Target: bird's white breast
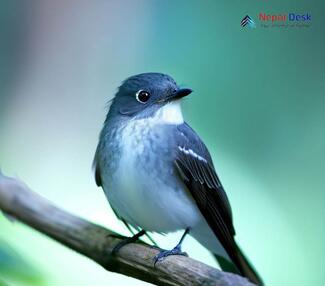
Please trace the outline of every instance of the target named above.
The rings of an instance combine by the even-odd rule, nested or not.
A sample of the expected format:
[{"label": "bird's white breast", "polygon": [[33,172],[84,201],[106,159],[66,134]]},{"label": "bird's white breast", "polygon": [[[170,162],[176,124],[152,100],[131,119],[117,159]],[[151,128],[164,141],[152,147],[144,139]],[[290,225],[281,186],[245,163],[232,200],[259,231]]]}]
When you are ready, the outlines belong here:
[{"label": "bird's white breast", "polygon": [[155,146],[152,146],[154,138],[157,138],[158,131],[161,124],[178,124],[183,122],[179,104],[168,104],[156,112],[154,117],[143,119],[129,121],[122,132],[121,141],[121,155],[117,169],[111,181],[104,180],[104,186],[105,192],[112,206],[117,213],[127,221],[135,226],[139,226],[147,231],[166,232],[174,231],[188,227],[192,227],[202,220],[202,217],[192,198],[190,197],[181,181],[174,178],[174,182],[170,184],[167,176],[172,174],[171,168],[173,168],[172,164],[164,163],[164,158],[159,158],[160,154],[155,152]]}]

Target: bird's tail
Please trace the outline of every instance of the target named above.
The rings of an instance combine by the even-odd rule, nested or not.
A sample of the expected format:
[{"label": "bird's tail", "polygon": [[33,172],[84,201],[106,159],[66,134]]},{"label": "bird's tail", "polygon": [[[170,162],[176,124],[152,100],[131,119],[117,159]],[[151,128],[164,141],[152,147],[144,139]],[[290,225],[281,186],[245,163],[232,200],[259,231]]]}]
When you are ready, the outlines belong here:
[{"label": "bird's tail", "polygon": [[211,252],[217,260],[222,270],[227,272],[231,272],[245,277],[255,284],[259,286],[263,286],[264,284],[257,272],[252,265],[245,256],[234,240],[236,251],[230,256],[225,249],[221,244],[207,224],[204,223],[192,229],[191,235],[199,242]]},{"label": "bird's tail", "polygon": [[223,271],[235,273],[245,277],[249,279],[250,281],[259,286],[263,286],[264,284],[261,278],[255,269],[238,246],[237,247],[237,257],[236,261],[231,262],[225,258],[216,254],[213,254],[220,266]]}]

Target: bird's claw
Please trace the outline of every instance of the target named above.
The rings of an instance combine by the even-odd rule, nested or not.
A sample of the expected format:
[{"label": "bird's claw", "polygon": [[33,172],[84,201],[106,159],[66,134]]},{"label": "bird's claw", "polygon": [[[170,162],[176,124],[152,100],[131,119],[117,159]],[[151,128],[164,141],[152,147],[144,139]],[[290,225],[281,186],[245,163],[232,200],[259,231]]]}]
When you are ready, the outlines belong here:
[{"label": "bird's claw", "polygon": [[156,263],[161,262],[167,257],[173,255],[178,255],[187,256],[189,255],[185,252],[182,252],[180,247],[177,246],[171,250],[163,250],[158,253],[154,258],[154,265],[155,267]]},{"label": "bird's claw", "polygon": [[130,238],[128,237],[124,239],[117,244],[112,250],[112,254],[115,255],[116,255],[119,250],[124,246],[130,243],[134,242],[135,241]]},{"label": "bird's claw", "polygon": [[115,233],[110,233],[112,234],[107,234],[106,237],[109,238],[107,237],[120,239],[125,239],[128,237]]},{"label": "bird's claw", "polygon": [[128,244],[136,242],[139,238],[140,237],[146,233],[144,232],[146,231],[142,230],[140,232],[136,234],[131,237],[127,237],[125,238],[121,241],[113,248],[112,253],[114,255],[116,255],[119,250],[124,246]]}]

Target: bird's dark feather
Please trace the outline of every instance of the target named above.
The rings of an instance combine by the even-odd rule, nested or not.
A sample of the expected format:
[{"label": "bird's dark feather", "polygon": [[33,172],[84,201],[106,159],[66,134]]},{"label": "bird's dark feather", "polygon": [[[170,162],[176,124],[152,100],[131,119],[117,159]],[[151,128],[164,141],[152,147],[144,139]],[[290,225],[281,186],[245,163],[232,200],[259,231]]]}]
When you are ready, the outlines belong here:
[{"label": "bird's dark feather", "polygon": [[[214,168],[212,160],[208,150],[202,141],[191,127],[185,123],[177,127],[179,132],[177,136],[178,149],[175,164],[181,178],[196,202],[199,209],[217,238],[225,249],[235,267],[229,267],[228,263],[225,269],[233,271],[237,269],[240,274],[249,278],[250,280],[258,285],[263,285],[263,282],[253,267],[243,254],[234,239],[235,233],[232,218],[232,211],[226,194]],[[218,259],[224,267],[225,265],[223,260]]]},{"label": "bird's dark feather", "polygon": [[95,166],[95,178],[96,184],[98,187],[102,186],[101,178],[100,173],[99,167],[97,163]]},{"label": "bird's dark feather", "polygon": [[[210,198],[211,207],[219,212],[223,222],[222,223],[226,228],[227,232],[229,232],[231,236],[235,235],[232,219],[232,213],[229,201],[220,181],[215,171],[210,153],[202,141],[192,128],[187,124],[185,123],[177,127],[179,132],[177,143],[180,148],[177,153],[176,163],[178,166],[178,170],[183,173],[182,177],[188,184],[199,183],[198,187],[200,187],[196,196],[204,196],[201,198]],[[186,150],[190,150],[207,161],[200,160],[192,155],[181,151],[181,147]],[[202,193],[205,189],[206,194]]]},{"label": "bird's dark feather", "polygon": [[194,131],[185,123],[177,127],[180,134],[178,144],[179,148],[175,164],[183,181],[196,202],[202,214],[228,254],[237,267],[241,265],[236,263],[238,259],[237,252],[237,246],[234,240],[235,231],[233,225],[231,208],[228,199],[220,181],[215,171],[210,154],[205,145]]}]

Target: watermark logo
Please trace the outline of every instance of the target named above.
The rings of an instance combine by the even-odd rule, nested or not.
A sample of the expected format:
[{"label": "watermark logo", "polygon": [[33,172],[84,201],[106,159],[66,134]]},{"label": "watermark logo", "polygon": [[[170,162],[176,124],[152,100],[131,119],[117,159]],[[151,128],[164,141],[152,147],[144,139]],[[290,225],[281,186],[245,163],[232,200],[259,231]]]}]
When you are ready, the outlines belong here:
[{"label": "watermark logo", "polygon": [[250,28],[254,28],[256,27],[255,23],[252,18],[248,15],[246,15],[241,21],[241,25],[242,27],[246,27],[246,26]]},{"label": "watermark logo", "polygon": [[[301,28],[306,27],[310,27],[312,21],[312,17],[310,13],[292,13],[294,12],[286,13],[275,13],[269,14],[271,13],[260,12],[256,17],[258,26],[262,28],[291,28],[296,27]],[[244,27],[255,28],[256,26],[254,20],[247,14],[241,21],[241,26]]]}]

